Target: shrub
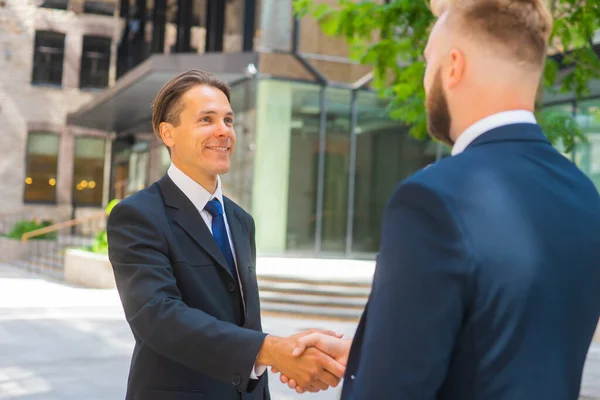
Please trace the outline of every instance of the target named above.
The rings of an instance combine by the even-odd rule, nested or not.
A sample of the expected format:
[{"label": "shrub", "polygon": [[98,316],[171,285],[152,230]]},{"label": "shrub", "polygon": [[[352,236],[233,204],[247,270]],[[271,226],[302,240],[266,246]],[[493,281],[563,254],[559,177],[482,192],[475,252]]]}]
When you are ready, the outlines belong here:
[{"label": "shrub", "polygon": [[[54,221],[48,220],[41,221],[37,220],[22,220],[15,223],[12,228],[10,232],[6,235],[7,237],[20,240],[24,234],[46,227],[52,225]],[[31,240],[38,239],[48,239],[55,240],[57,236],[57,232],[51,232],[31,238]]]},{"label": "shrub", "polygon": [[[102,230],[95,235],[94,241],[91,246],[84,250],[90,251],[94,253],[104,254],[108,254],[107,234],[106,230]],[[107,206],[105,211],[108,216],[114,207],[120,201],[114,198]]]}]

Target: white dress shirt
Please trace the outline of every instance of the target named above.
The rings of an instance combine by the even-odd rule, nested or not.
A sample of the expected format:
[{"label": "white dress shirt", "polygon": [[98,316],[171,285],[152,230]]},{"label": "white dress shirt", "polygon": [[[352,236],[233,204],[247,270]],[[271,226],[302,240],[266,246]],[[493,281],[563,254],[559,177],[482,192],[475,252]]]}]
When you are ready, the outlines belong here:
[{"label": "white dress shirt", "polygon": [[536,118],[532,112],[524,110],[516,110],[497,113],[484,118],[478,121],[465,130],[457,139],[452,149],[452,155],[454,156],[462,152],[476,139],[483,134],[493,129],[507,125],[523,123],[537,124]]},{"label": "white dress shirt", "polygon": [[[217,177],[217,186],[216,191],[212,194],[173,164],[172,162],[167,173],[176,186],[184,193],[196,208],[212,234],[212,217],[210,213],[204,209],[208,202],[216,198],[221,203],[224,212],[223,215],[227,234],[235,265],[237,272],[237,261],[225,210],[225,204],[224,204],[220,177]],[[266,366],[255,365],[250,376],[251,379],[258,379],[266,370]],[[243,289],[238,275],[238,280],[243,298]]]}]

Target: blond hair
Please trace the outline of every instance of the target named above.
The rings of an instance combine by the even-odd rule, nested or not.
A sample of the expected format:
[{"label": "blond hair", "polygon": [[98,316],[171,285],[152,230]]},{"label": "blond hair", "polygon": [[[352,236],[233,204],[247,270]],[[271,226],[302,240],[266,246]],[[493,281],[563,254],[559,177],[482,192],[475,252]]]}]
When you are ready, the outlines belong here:
[{"label": "blond hair", "polygon": [[553,23],[553,18],[544,0],[430,0],[430,7],[434,15],[438,17],[447,12],[449,21],[471,37],[483,39],[491,45],[497,44],[504,47],[515,61],[539,66],[543,65],[547,53],[548,41],[552,31]]}]

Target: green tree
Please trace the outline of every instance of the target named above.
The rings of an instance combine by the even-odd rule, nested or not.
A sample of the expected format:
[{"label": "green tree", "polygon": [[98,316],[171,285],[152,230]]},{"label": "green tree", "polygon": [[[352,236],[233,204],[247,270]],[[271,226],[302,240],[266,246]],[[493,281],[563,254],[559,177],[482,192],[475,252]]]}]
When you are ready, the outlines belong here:
[{"label": "green tree", "polygon": [[[411,126],[411,134],[418,138],[425,138],[427,134],[425,95],[422,83],[425,67],[423,55],[430,29],[435,20],[425,0],[392,0],[387,4],[371,1],[340,0],[336,8],[310,0],[294,0],[295,13],[299,18],[309,15],[317,20],[325,33],[332,36],[345,38],[349,46],[351,59],[373,67],[374,77],[373,86],[383,97],[390,98],[389,111],[392,118],[404,121]],[[593,48],[594,33],[600,28],[600,2],[587,0],[550,0],[549,5],[555,20],[549,55],[561,53],[561,57],[548,57],[542,84],[546,92],[574,92],[577,98],[585,97],[589,92],[590,79],[600,78],[600,58]],[[571,150],[577,141],[585,141],[585,137],[570,114],[553,111],[541,110],[542,96],[540,96],[537,107],[537,118],[553,144],[562,144],[567,152]],[[567,66],[566,73],[559,82],[559,68]]]}]

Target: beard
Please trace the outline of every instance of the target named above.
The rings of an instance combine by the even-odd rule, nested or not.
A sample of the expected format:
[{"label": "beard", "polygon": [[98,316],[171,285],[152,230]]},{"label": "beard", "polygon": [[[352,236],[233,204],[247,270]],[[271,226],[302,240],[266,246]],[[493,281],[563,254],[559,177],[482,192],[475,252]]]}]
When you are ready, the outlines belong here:
[{"label": "beard", "polygon": [[428,124],[428,131],[430,136],[437,140],[450,146],[454,146],[454,141],[451,137],[450,133],[451,129],[451,118],[447,98],[443,88],[441,76],[441,69],[438,69],[435,75],[434,80],[426,99],[426,105]]}]

